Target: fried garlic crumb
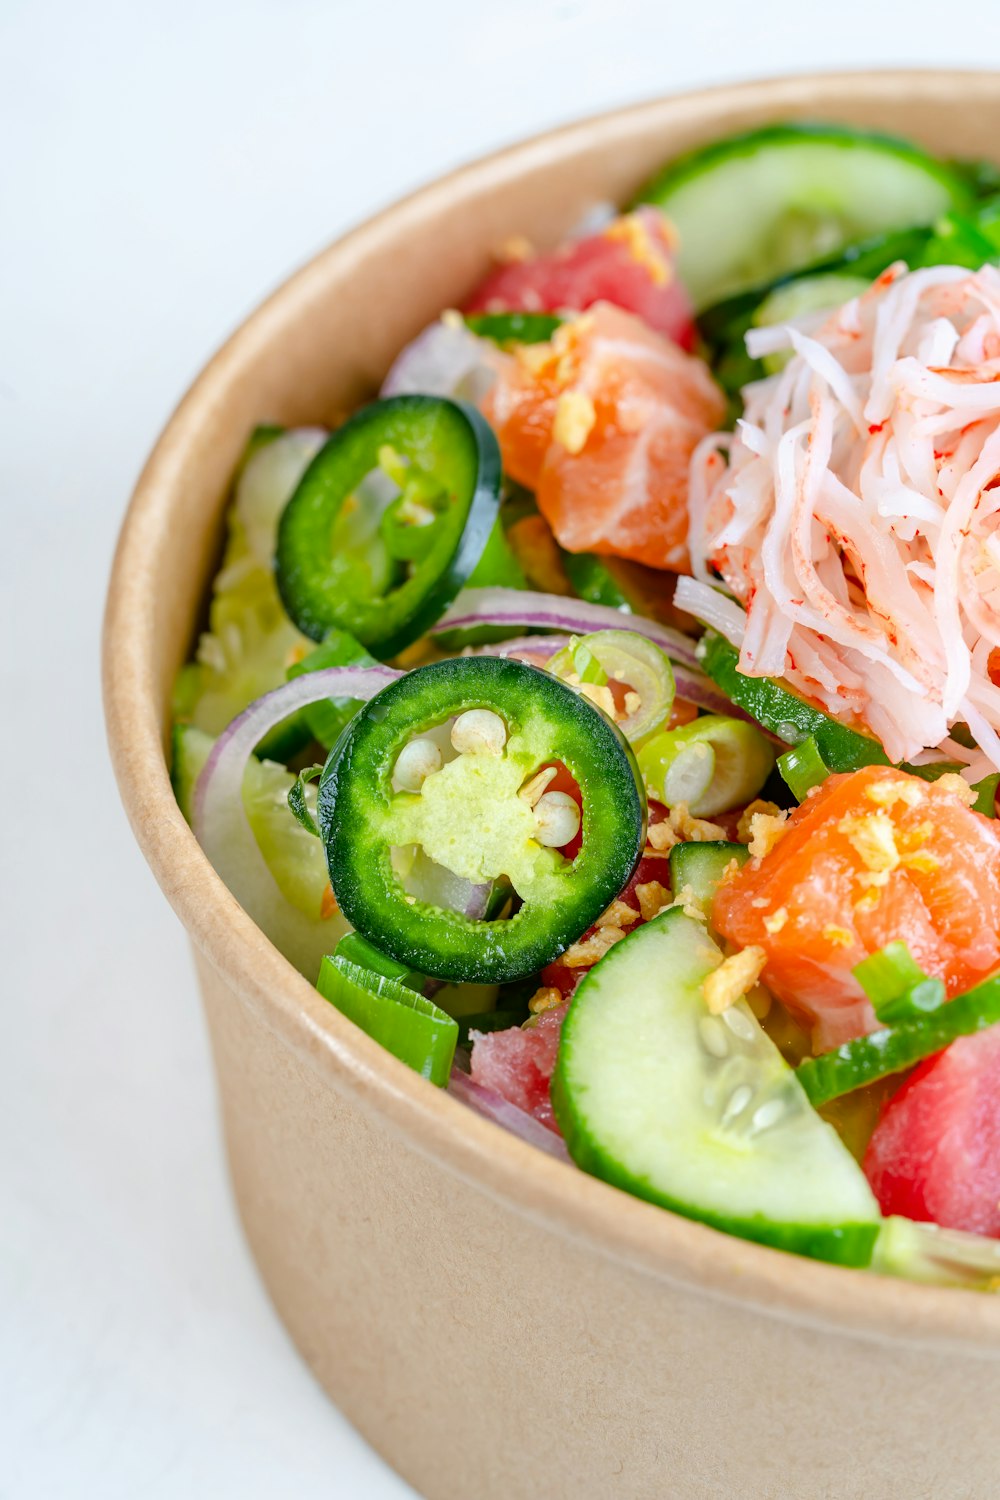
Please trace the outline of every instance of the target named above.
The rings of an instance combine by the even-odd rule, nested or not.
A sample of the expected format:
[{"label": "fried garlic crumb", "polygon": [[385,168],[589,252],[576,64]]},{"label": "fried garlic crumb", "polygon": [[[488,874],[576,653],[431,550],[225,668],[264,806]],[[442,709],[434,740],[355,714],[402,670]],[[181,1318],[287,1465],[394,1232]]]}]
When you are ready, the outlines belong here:
[{"label": "fried garlic crumb", "polygon": [[605,238],[624,241],[634,262],[646,269],[654,286],[664,287],[673,279],[673,268],[669,260],[655,243],[645,223],[638,214],[628,214],[615,221],[605,232]]},{"label": "fried garlic crumb", "polygon": [[838,831],[846,837],[860,858],[866,870],[877,875],[886,875],[900,864],[900,853],[895,842],[895,826],[886,812],[875,812],[867,814],[846,816],[838,823]]},{"label": "fried garlic crumb", "polygon": [[613,695],[609,686],[592,683],[582,683],[579,687],[579,694],[599,708],[613,721],[615,717],[615,708]]},{"label": "fried garlic crumb", "polygon": [[896,802],[900,802],[909,808],[915,807],[924,797],[925,791],[922,786],[911,780],[901,781],[894,778],[887,778],[880,781],[874,782],[867,787],[865,794],[870,801],[885,809],[891,808]]},{"label": "fried garlic crumb", "polygon": [[503,264],[521,263],[531,258],[534,254],[534,246],[524,235],[516,234],[509,237],[500,244],[496,251],[496,259]]},{"label": "fried garlic crumb", "polygon": [[612,926],[624,929],[632,925],[639,920],[640,914],[620,899],[616,899],[597,920],[596,926],[600,929],[606,927]]},{"label": "fried garlic crumb", "polygon": [[781,932],[789,920],[789,914],[786,907],[781,906],[769,916],[764,918],[763,925],[768,935],[775,935]]},{"label": "fried garlic crumb", "polygon": [[938,790],[948,795],[958,798],[965,806],[970,807],[974,805],[977,795],[971,785],[959,773],[950,772],[940,777],[933,785]]},{"label": "fried garlic crumb", "polygon": [[718,824],[694,817],[690,814],[686,803],[681,802],[674,805],[669,812],[669,821],[672,829],[678,840],[686,842],[701,842],[726,841],[726,830]]},{"label": "fried garlic crumb", "polygon": [[827,924],[823,929],[823,936],[825,940],[838,946],[851,947],[854,942],[854,935],[849,929],[833,924]]},{"label": "fried garlic crumb", "polygon": [[870,913],[877,909],[881,898],[879,888],[874,885],[870,885],[863,894],[854,904],[854,911],[858,914],[865,914]]},{"label": "fried garlic crumb", "polygon": [[630,716],[636,713],[640,707],[642,700],[639,694],[631,690],[625,692],[624,701],[624,709],[626,716]]},{"label": "fried garlic crumb", "polygon": [[578,455],[583,449],[596,421],[596,413],[593,401],[585,392],[571,390],[562,392],[557,401],[552,432],[553,440],[562,445],[570,455]]},{"label": "fried garlic crumb", "polygon": [[555,1008],[563,1002],[563,996],[560,990],[554,986],[542,986],[535,993],[528,1002],[528,1008],[532,1015],[537,1015]]},{"label": "fried garlic crumb", "polygon": [[670,904],[674,908],[679,908],[688,918],[707,924],[708,917],[707,913],[699,903],[690,885],[685,885],[678,892]]},{"label": "fried garlic crumb", "polygon": [[671,896],[669,891],[660,881],[654,881],[638,884],[635,889],[640,908],[642,920],[648,922],[671,903]]},{"label": "fried garlic crumb", "polygon": [[702,985],[702,991],[709,1013],[720,1014],[749,992],[756,984],[764,968],[767,956],[763,947],[751,946],[724,959],[721,964],[706,977]]},{"label": "fried garlic crumb", "polygon": [[665,820],[654,825],[650,825],[647,835],[647,842],[652,849],[657,852],[663,852],[667,851],[679,842],[678,838],[673,829],[669,820]]},{"label": "fried garlic crumb", "polygon": [[779,810],[777,814],[757,811],[750,819],[750,835],[748,843],[748,850],[751,858],[762,859],[773,850],[786,831],[788,813]]},{"label": "fried garlic crumb", "polygon": [[737,838],[739,842],[748,843],[750,839],[752,820],[755,815],[762,814],[772,817],[780,817],[782,812],[778,805],[770,801],[762,799],[755,799],[745,808],[740,817],[737,829]]},{"label": "fried garlic crumb", "polygon": [[571,968],[589,967],[599,961],[610,949],[616,943],[622,940],[626,934],[620,927],[608,926],[600,928],[588,937],[571,945],[562,956],[562,962]]}]

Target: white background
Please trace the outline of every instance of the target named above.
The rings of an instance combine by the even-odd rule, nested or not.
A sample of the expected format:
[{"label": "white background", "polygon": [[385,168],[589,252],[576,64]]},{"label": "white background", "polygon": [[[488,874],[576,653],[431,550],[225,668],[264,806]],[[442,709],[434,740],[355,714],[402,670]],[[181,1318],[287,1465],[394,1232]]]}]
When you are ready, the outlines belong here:
[{"label": "white background", "polygon": [[933,64],[1000,66],[1000,15],[994,1],[719,0],[704,6],[672,0],[366,0],[214,0],[129,0],[121,4],[0,0],[0,494],[2,847],[0,1031],[0,1495],[5,1500],[183,1500],[235,1496],[397,1500],[412,1493],[357,1438],[310,1380],[266,1300],[239,1232],[224,1176],[207,1048],[183,935],[132,844],[107,767],[98,697],[98,621],[115,531],[144,454],[199,364],[265,292],[326,241],[414,185],[492,147],[588,112],[686,86],[813,67]]}]

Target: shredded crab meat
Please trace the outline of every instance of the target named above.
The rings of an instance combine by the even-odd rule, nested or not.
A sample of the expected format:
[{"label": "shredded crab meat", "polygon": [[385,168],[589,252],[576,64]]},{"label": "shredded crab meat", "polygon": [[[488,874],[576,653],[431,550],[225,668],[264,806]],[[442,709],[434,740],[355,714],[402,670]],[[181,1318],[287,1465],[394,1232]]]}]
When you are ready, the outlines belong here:
[{"label": "shredded crab meat", "polygon": [[[742,673],[781,677],[830,713],[868,727],[894,760],[934,759],[929,750],[960,762],[971,779],[1000,767],[1000,687],[991,672],[1000,657],[1000,270],[939,266],[911,272],[899,263],[826,320],[750,331],[747,349],[755,356],[790,348],[792,355],[782,372],[745,388],[745,415],[733,435],[714,435],[701,443],[692,458],[690,547],[694,578],[681,580],[676,601],[739,646]],[[949,733],[955,724],[966,725],[976,743],[972,748]]]}]

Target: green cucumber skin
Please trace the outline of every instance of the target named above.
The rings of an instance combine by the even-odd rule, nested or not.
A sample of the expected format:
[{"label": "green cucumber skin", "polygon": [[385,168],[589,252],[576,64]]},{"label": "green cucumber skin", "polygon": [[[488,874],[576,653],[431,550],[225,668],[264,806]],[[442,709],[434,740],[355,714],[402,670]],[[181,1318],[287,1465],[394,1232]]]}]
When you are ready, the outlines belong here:
[{"label": "green cucumber skin", "polygon": [[683,842],[670,850],[669,863],[672,890],[675,895],[687,887],[704,911],[709,910],[715,890],[725,870],[734,859],[741,867],[750,857],[745,844],[725,841]]},{"label": "green cucumber skin", "polygon": [[[579,938],[626,885],[640,857],[645,837],[645,799],[634,755],[613,723],[558,679],[514,659],[486,656],[452,659],[419,668],[384,689],[359,712],[329,756],[319,786],[319,818],[333,889],[346,920],[397,962],[439,979],[488,984],[507,983],[537,972]],[[576,899],[555,912],[527,904],[512,918],[472,922],[460,914],[405,902],[379,835],[367,832],[375,813],[388,803],[388,786],[398,750],[414,733],[472,707],[494,707],[512,724],[531,706],[553,724],[553,759],[563,758],[584,791],[584,829],[590,820],[591,832],[573,863]]]},{"label": "green cucumber skin", "polygon": [[907,139],[829,122],[787,121],[763,126],[692,149],[675,159],[651,179],[639,193],[633,206],[649,202],[656,203],[686,182],[725,161],[756,155],[763,148],[774,146],[828,144],[848,150],[884,149],[936,176],[953,197],[955,206],[965,205],[971,197],[970,187],[954,167],[925,153]]},{"label": "green cucumber skin", "polygon": [[[698,657],[705,672],[732,701],[752,715],[760,725],[791,744],[812,736],[815,740],[823,759],[832,772],[852,771],[868,765],[892,765],[891,761],[877,741],[839,723],[801,698],[791,689],[774,679],[750,677],[738,672],[738,653],[726,640],[710,630],[702,639]],[[797,732],[794,740],[785,732],[789,727]]]},{"label": "green cucumber skin", "polygon": [[827,275],[848,275],[855,277],[873,279],[895,261],[903,260],[911,264],[920,260],[932,236],[932,229],[920,228],[893,232],[850,244],[837,254],[825,257],[734,294],[704,309],[697,317],[699,333],[710,347],[721,350],[736,343],[741,344],[743,337],[752,325],[754,314],[769,297],[799,281]]},{"label": "green cucumber skin", "polygon": [[660,915],[616,945],[581,981],[563,1026],[558,1059],[550,1090],[555,1116],[574,1162],[584,1171],[636,1197],[739,1238],[849,1267],[866,1267],[870,1262],[881,1225],[875,1212],[871,1219],[837,1224],[776,1222],[763,1213],[738,1216],[727,1215],[708,1205],[679,1200],[658,1183],[637,1174],[611,1155],[596,1137],[579,1103],[582,1088],[569,1082],[574,1062],[575,1035],[589,998],[601,1004],[600,989],[609,982],[628,951],[628,945],[647,940],[650,933],[686,918],[676,907]]},{"label": "green cucumber skin", "polygon": [[883,1028],[843,1044],[839,1048],[801,1063],[796,1074],[810,1099],[817,1106],[892,1074],[903,1071],[942,1050],[959,1037],[973,1034],[1000,1022],[1000,975],[987,980],[918,1020]]},{"label": "green cucumber skin", "polygon": [[[823,123],[793,122],[766,126],[695,149],[666,167],[638,197],[653,203],[671,218],[680,234],[678,269],[698,309],[817,260],[817,249],[833,235],[838,255],[850,243],[868,236],[929,224],[951,210],[964,210],[972,200],[968,183],[948,165],[927,155],[911,143],[882,134]],[[743,229],[733,246],[720,245],[712,200],[718,202],[724,198]],[[798,246],[780,239],[803,213],[816,219],[809,239]]]},{"label": "green cucumber skin", "polygon": [[552,1084],[552,1101],[556,1119],[567,1142],[572,1138],[571,1156],[581,1170],[633,1196],[729,1235],[768,1247],[851,1268],[866,1268],[870,1263],[879,1231],[878,1223],[860,1223],[841,1226],[779,1225],[762,1216],[734,1219],[674,1199],[647,1180],[634,1177],[613,1160],[589,1137],[566,1097],[557,1067]]}]

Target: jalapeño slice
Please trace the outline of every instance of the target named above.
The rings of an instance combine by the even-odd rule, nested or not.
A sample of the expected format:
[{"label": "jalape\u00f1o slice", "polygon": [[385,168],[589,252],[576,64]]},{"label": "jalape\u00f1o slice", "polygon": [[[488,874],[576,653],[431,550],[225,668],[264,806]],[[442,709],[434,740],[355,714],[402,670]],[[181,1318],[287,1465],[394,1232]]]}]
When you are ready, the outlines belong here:
[{"label": "jalape\u00f1o slice", "polygon": [[[440,979],[502,984],[534,973],[581,936],[628,882],[645,844],[645,800],[635,760],[621,733],[599,710],[551,675],[511,658],[451,659],[414,670],[382,691],[359,711],[328,759],[319,788],[319,821],[337,904],[355,929],[400,963]],[[511,915],[486,921],[417,898],[406,891],[399,873],[413,849],[473,887],[506,878],[516,897]],[[545,790],[560,764],[573,776],[582,800],[582,843],[575,837],[581,818],[565,792]]]},{"label": "jalape\u00f1o slice", "polygon": [[498,518],[502,466],[496,439],[482,416],[473,407],[434,396],[406,395],[375,402],[359,411],[332,435],[309,466],[283,512],[278,529],[276,575],[281,598],[290,617],[304,634],[319,641],[333,628],[343,629],[380,657],[391,657],[427,631],[474,572]]}]

